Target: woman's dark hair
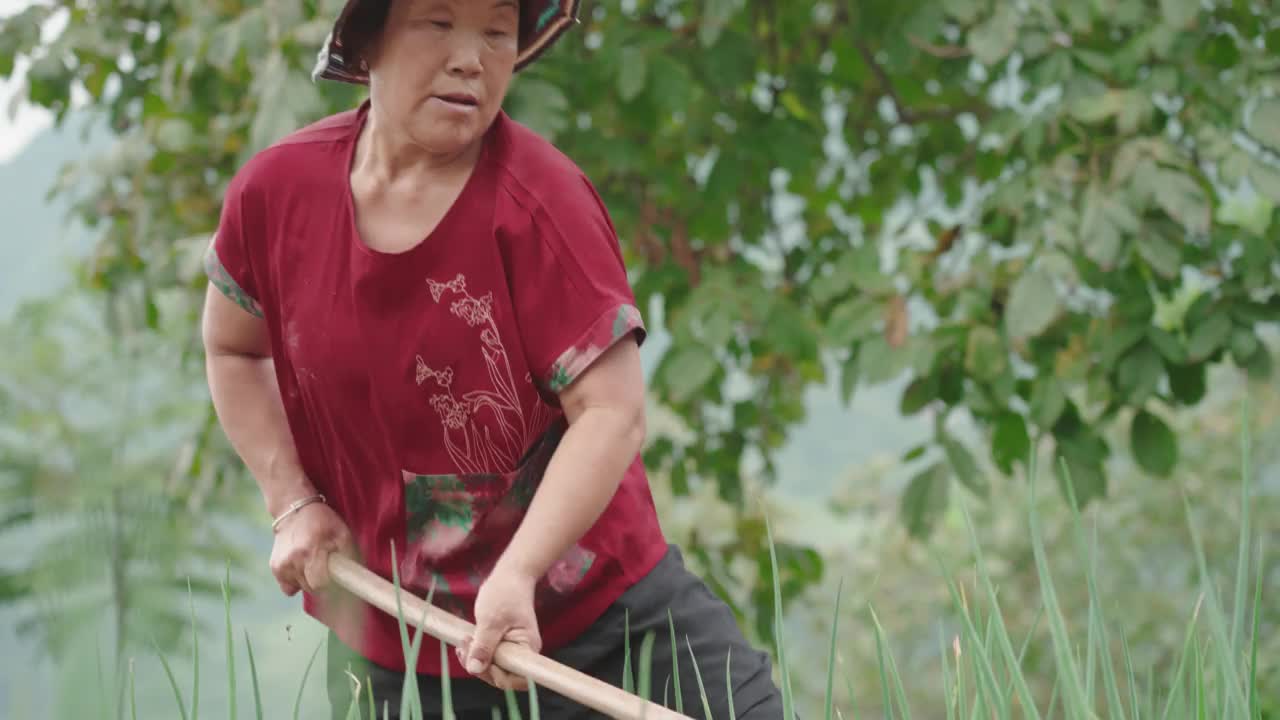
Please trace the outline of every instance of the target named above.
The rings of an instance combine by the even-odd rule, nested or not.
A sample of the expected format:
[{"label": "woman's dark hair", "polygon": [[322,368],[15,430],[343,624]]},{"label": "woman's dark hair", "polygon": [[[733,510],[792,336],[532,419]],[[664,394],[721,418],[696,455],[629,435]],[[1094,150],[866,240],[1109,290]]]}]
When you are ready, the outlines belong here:
[{"label": "woman's dark hair", "polygon": [[367,0],[352,4],[350,13],[343,19],[339,33],[339,41],[346,64],[350,67],[367,68],[368,54],[377,42],[387,19],[391,0]]}]

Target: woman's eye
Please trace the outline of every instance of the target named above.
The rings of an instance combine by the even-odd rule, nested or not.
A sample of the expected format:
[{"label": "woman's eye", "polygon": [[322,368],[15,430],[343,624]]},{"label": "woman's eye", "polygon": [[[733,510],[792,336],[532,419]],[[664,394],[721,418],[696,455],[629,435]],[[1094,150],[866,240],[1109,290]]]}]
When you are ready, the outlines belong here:
[{"label": "woman's eye", "polygon": [[428,22],[434,28],[442,30],[449,30],[452,26],[451,22],[442,20],[432,20]]},{"label": "woman's eye", "polygon": [[487,35],[492,38],[502,38],[507,36],[509,34],[504,30],[498,29],[488,30]]}]

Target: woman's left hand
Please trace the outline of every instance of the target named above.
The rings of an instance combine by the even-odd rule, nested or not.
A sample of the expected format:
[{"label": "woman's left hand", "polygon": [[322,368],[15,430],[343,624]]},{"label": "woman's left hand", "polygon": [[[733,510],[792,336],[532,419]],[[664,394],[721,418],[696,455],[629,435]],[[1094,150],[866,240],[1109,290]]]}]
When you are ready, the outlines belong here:
[{"label": "woman's left hand", "polygon": [[500,689],[527,690],[527,682],[525,678],[507,672],[493,664],[494,651],[501,642],[507,641],[527,646],[535,652],[541,652],[541,640],[534,608],[534,594],[536,579],[498,568],[481,586],[475,603],[476,631],[457,651],[459,660],[469,673]]}]

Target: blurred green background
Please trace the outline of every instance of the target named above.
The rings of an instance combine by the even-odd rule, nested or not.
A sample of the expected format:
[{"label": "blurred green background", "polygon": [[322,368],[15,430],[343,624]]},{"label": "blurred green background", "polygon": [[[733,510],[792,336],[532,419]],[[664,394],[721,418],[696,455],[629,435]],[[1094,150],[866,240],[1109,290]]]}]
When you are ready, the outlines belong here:
[{"label": "blurred green background", "polygon": [[[962,497],[974,513],[1011,632],[1027,633],[1041,605],[1025,518],[1027,457],[1042,457],[1039,506],[1069,621],[1086,611],[1082,567],[1066,546],[1067,489],[1082,502],[1100,549],[1097,583],[1142,666],[1163,670],[1176,657],[1199,591],[1183,502],[1192,508],[1224,587],[1233,580],[1243,458],[1253,463],[1253,533],[1265,542],[1280,537],[1280,395],[1272,365],[1280,342],[1280,15],[1270,3],[1184,0],[914,0],[829,2],[585,1],[581,25],[513,85],[508,111],[555,141],[594,178],[613,214],[653,336],[643,351],[653,393],[649,463],[664,525],[761,644],[772,643],[773,597],[762,519],[767,512],[777,536],[790,660],[806,717],[820,707],[836,585],[845,582],[838,648],[862,714],[882,712],[868,602],[886,627],[916,713],[943,716],[938,666],[959,627],[934,557],[966,584],[971,560],[958,508]],[[0,100],[14,111],[0,123],[0,187],[5,225],[0,250],[0,713],[14,717],[97,716],[118,669],[135,663],[145,717],[172,714],[172,698],[153,646],[168,656],[182,684],[190,683],[189,586],[201,632],[201,713],[226,714],[221,582],[229,561],[239,669],[246,667],[242,631],[251,635],[270,715],[289,709],[321,630],[276,591],[265,566],[271,537],[255,489],[212,421],[197,332],[203,251],[230,175],[251,154],[301,124],[359,102],[358,89],[311,83],[308,74],[337,2],[85,0],[0,4]],[[1263,603],[1259,678],[1271,713],[1280,712],[1280,604]],[[1024,663],[1039,698],[1052,693],[1052,655],[1037,641]],[[1273,598],[1280,576],[1268,560],[1259,579]],[[317,673],[305,707],[324,707]],[[1253,443],[1243,452],[1239,438],[1247,417]]]}]

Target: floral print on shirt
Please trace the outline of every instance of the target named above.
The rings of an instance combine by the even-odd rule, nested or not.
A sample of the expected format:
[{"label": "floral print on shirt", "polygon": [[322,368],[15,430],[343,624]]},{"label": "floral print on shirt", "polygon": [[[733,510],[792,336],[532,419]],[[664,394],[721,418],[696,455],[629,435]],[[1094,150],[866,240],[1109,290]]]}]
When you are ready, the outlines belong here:
[{"label": "floral print on shirt", "polygon": [[580,339],[554,362],[543,383],[553,393],[560,393],[570,385],[607,349],[623,337],[634,331],[643,331],[644,327],[640,311],[632,305],[621,305],[616,311],[607,313],[597,320]]},{"label": "floral print on shirt", "polygon": [[228,272],[221,262],[217,254],[215,243],[211,242],[204,255],[203,263],[205,272],[212,284],[221,292],[243,309],[258,318],[263,318],[264,314],[259,302],[245,291]]}]

